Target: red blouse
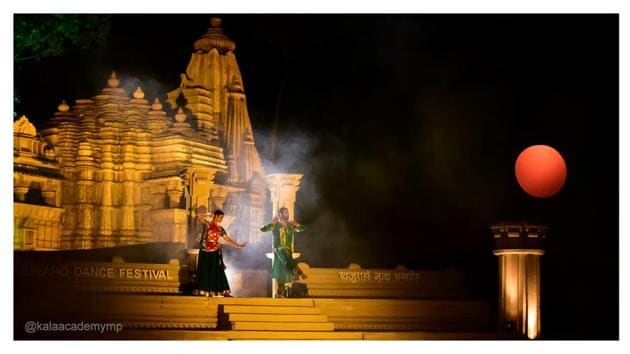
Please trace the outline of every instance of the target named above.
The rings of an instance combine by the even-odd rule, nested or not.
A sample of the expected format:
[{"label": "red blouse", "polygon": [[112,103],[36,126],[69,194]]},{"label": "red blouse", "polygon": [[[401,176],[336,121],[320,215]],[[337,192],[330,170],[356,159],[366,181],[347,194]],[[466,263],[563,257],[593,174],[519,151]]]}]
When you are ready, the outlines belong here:
[{"label": "red blouse", "polygon": [[219,239],[222,235],[222,228],[215,223],[211,223],[207,230],[207,236],[205,244],[203,250],[210,252],[218,250],[220,247]]}]

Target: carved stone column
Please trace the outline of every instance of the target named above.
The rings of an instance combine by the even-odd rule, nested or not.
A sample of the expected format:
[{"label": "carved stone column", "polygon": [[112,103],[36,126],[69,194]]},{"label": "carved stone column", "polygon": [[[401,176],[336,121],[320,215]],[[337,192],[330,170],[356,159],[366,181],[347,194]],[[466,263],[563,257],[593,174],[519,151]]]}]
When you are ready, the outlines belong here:
[{"label": "carved stone column", "polygon": [[61,249],[71,249],[75,248],[75,242],[78,217],[78,210],[76,202],[77,195],[78,193],[74,181],[69,180],[74,173],[74,168],[69,168],[61,172],[67,180],[62,181],[62,190],[63,196],[62,203],[62,207],[65,211],[62,223],[61,238]]},{"label": "carved stone column", "polygon": [[113,213],[114,208],[113,203],[114,172],[111,167],[112,163],[105,163],[102,169],[102,177],[103,181],[101,182],[102,194],[100,219],[99,236],[97,243],[97,247],[111,247],[115,246],[115,242],[113,239],[113,223],[114,218]]},{"label": "carved stone column", "polygon": [[493,253],[498,256],[499,266],[499,300],[498,323],[501,330],[511,330],[519,332],[531,339],[539,338],[541,330],[541,289],[540,282],[541,272],[540,261],[544,251],[543,244],[548,228],[544,226],[524,224],[502,224],[490,226],[495,240],[495,249]]},{"label": "carved stone column", "polygon": [[220,209],[224,209],[224,204],[227,198],[228,193],[230,192],[230,188],[226,186],[221,185],[217,184],[212,184],[210,188],[210,198],[212,203],[209,207],[210,210],[213,206]]},{"label": "carved stone column", "polygon": [[190,203],[188,213],[189,211],[189,227],[187,241],[188,248],[195,248],[195,235],[197,231],[198,222],[196,220],[198,210],[208,210],[208,212],[212,212],[210,202],[210,189],[212,185],[216,171],[211,169],[196,169],[193,168],[180,171],[180,176],[184,182],[188,189]]},{"label": "carved stone column", "polygon": [[42,190],[42,195],[46,203],[51,206],[55,206],[56,198],[56,191],[54,190],[44,190],[43,192]]},{"label": "carved stone column", "polygon": [[93,247],[94,217],[94,180],[95,164],[93,156],[92,145],[88,142],[80,142],[76,161],[77,175],[76,190],[77,188],[77,197],[76,202],[77,218],[76,239],[73,241],[75,249],[88,249]]},{"label": "carved stone column", "polygon": [[287,208],[291,219],[295,219],[295,208],[296,195],[299,188],[300,182],[303,176],[302,174],[290,174],[274,173],[266,176],[267,186],[271,193],[272,215],[276,214],[278,208],[283,207]]},{"label": "carved stone column", "polygon": [[15,185],[14,188],[14,192],[16,195],[18,201],[20,202],[24,202],[25,200],[25,196],[28,192],[29,188],[28,186],[23,186]]},{"label": "carved stone column", "polygon": [[151,212],[151,195],[149,191],[149,187],[144,183],[137,183],[138,194],[140,197],[140,201],[136,208],[139,222],[138,237],[138,241],[142,243],[146,242],[150,242],[152,238],[153,224],[152,225],[150,210]]}]

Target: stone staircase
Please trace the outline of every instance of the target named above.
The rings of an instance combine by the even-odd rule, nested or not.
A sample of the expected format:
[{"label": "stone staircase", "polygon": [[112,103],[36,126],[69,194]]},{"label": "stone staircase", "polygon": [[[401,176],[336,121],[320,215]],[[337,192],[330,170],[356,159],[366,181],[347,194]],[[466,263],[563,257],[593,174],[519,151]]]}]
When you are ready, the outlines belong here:
[{"label": "stone staircase", "polygon": [[309,299],[265,299],[271,300],[273,304],[260,305],[258,301],[251,299],[243,305],[222,305],[219,309],[219,319],[224,318],[229,324],[230,329],[237,331],[297,331],[320,332],[330,332],[334,331],[334,324],[328,321],[328,316],[321,314],[321,310],[315,306],[313,300]]},{"label": "stone staircase", "polygon": [[315,306],[321,310],[335,326],[335,331],[384,331],[407,332],[411,331],[434,332],[490,332],[495,329],[494,314],[485,302],[465,299],[453,300],[421,299],[353,299],[314,299]]},{"label": "stone staircase", "polygon": [[[112,339],[269,340],[351,340],[486,339],[517,339],[514,333],[498,333],[491,320],[492,315],[485,304],[473,301],[456,300],[354,299],[321,299],[316,298],[294,299],[248,298],[209,298],[175,295],[123,294],[87,294],[76,296],[66,295],[42,298],[37,301],[23,296],[16,304],[24,304],[30,310],[15,320],[16,337],[20,339],[57,339],[61,336],[68,339],[85,339],[89,338]],[[103,322],[123,323],[124,329],[119,333],[41,333],[30,335],[22,333],[25,320],[41,320]]]}]

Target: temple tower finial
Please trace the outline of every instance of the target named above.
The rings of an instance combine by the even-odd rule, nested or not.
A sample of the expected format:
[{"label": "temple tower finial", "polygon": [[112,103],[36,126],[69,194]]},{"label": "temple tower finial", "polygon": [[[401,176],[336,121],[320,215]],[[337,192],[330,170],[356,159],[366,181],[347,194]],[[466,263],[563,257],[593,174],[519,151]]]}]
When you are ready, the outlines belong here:
[{"label": "temple tower finial", "polygon": [[185,112],[183,111],[182,107],[180,107],[175,116],[175,120],[179,123],[182,123],[186,121],[187,116]]},{"label": "temple tower finial", "polygon": [[119,79],[118,79],[115,71],[112,71],[112,72],[107,82],[108,87],[112,88],[116,88],[118,87],[120,83]]},{"label": "temple tower finial", "polygon": [[134,90],[133,97],[136,99],[143,99],[145,95],[145,94],[139,85],[135,91]]},{"label": "temple tower finial", "polygon": [[152,107],[152,110],[157,111],[161,111],[163,108],[163,106],[159,99],[156,97],[151,107]]},{"label": "temple tower finial", "polygon": [[68,104],[66,103],[65,98],[58,106],[58,110],[61,112],[68,112],[70,108]]},{"label": "temple tower finial", "polygon": [[216,28],[220,28],[222,22],[221,18],[214,16],[216,17],[212,17],[210,20],[211,27]]},{"label": "temple tower finial", "polygon": [[212,17],[210,20],[210,27],[194,44],[195,51],[210,52],[215,47],[221,54],[235,50],[235,43],[226,36],[221,26],[222,20],[218,17]]}]

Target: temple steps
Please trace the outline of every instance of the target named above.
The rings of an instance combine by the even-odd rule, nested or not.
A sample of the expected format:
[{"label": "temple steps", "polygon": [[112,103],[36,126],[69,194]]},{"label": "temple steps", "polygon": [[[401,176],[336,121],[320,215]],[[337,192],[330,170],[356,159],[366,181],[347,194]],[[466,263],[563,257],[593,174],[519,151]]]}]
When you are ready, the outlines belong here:
[{"label": "temple steps", "polygon": [[[285,332],[330,332],[334,331],[334,324],[328,321],[328,316],[321,314],[321,310],[315,307],[313,299],[272,299],[276,305],[267,307],[266,302],[260,302],[250,298],[249,305],[223,305],[223,312],[227,319],[231,329],[235,331],[262,331]],[[293,300],[303,300],[298,302]]]},{"label": "temple steps", "polygon": [[239,331],[295,331],[334,331],[334,323],[315,323],[293,322],[234,322],[232,325],[232,330]]},{"label": "temple steps", "polygon": [[369,332],[318,332],[296,331],[224,331],[190,330],[174,330],[156,329],[148,330],[137,329],[133,330],[126,330],[119,334],[108,334],[105,339],[128,339],[151,340],[495,340],[524,339],[516,334],[510,333],[484,332]]},{"label": "temple steps", "polygon": [[[128,294],[83,294],[79,295],[61,294],[44,298],[25,294],[19,300],[23,309],[22,318],[16,319],[16,330],[21,331],[25,321],[36,319],[123,323],[123,333],[110,333],[111,337],[135,339],[224,339],[228,340],[247,339],[372,339],[376,340],[423,339],[512,339],[515,335],[496,332],[495,315],[485,303],[473,300],[393,299],[314,298],[298,299],[246,298],[210,298],[187,296]],[[33,338],[31,335],[18,334],[19,338]]]},{"label": "temple steps", "polygon": [[285,314],[289,315],[293,314],[300,315],[321,315],[321,310],[316,307],[280,306],[275,307],[271,306],[236,306],[224,305],[224,313],[228,313],[255,314]]},{"label": "temple steps", "polygon": [[262,314],[254,313],[256,314],[244,313],[229,313],[228,320],[232,322],[310,322],[312,323],[327,322],[329,318],[325,315],[297,314]]},{"label": "temple steps", "polygon": [[314,299],[316,306],[327,316],[329,321],[335,323],[335,331],[384,331],[449,332],[485,332],[494,330],[494,324],[492,320],[495,316],[486,303],[479,301],[462,299],[456,300],[447,300],[393,299]]}]

